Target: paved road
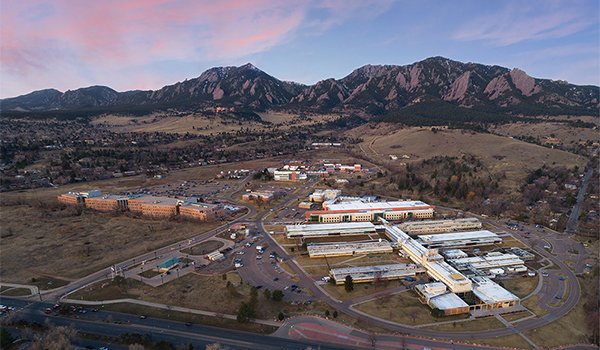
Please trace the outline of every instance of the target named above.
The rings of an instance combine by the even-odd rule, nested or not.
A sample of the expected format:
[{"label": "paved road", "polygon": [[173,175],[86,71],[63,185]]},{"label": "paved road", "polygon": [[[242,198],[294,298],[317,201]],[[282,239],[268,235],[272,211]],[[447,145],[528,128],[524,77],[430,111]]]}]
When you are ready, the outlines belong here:
[{"label": "paved road", "polygon": [[584,200],[588,185],[590,179],[593,173],[593,167],[589,167],[589,168],[584,176],[579,189],[575,204],[572,209],[571,213],[566,225],[565,233],[570,234],[575,234],[577,231],[577,225],[582,205]]},{"label": "paved road", "polygon": [[195,348],[202,349],[208,344],[217,342],[232,349],[305,349],[310,346],[317,346],[321,349],[343,349],[334,345],[330,345],[316,341],[302,341],[266,335],[207,326],[197,324],[189,325],[179,322],[162,319],[147,318],[143,320],[134,315],[105,311],[89,312],[84,315],[78,314],[78,318],[44,314],[43,310],[52,305],[43,302],[31,303],[21,300],[9,298],[1,298],[1,302],[5,305],[15,306],[20,310],[16,311],[18,318],[32,322],[43,324],[47,320],[58,326],[72,326],[80,332],[106,336],[119,336],[125,333],[151,334],[153,342],[164,340],[177,345],[193,344]]}]

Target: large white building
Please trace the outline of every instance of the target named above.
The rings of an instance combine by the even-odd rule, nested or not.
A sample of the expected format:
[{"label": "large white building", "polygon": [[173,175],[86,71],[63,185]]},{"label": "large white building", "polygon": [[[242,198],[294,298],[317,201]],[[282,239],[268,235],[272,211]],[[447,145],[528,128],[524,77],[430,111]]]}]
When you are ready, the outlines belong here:
[{"label": "large white building", "polygon": [[376,234],[375,226],[369,222],[352,222],[350,223],[328,224],[308,224],[286,225],[285,229],[287,238],[308,237],[319,237],[341,235],[361,235]]},{"label": "large white building", "polygon": [[295,181],[306,180],[307,178],[307,174],[296,170],[275,170],[273,174],[274,176],[274,180],[277,181]]},{"label": "large white building", "polygon": [[514,254],[508,254],[497,252],[491,252],[482,256],[466,257],[450,260],[451,264],[460,270],[468,269],[469,267],[481,270],[487,270],[513,266],[524,266],[524,261]]},{"label": "large white building", "polygon": [[424,272],[424,269],[414,264],[402,264],[398,263],[396,264],[370,266],[361,266],[345,268],[335,268],[330,270],[329,274],[336,284],[343,284],[347,276],[351,276],[354,283],[372,282],[378,279],[381,280],[388,280],[399,279],[404,277],[415,276],[417,273]]},{"label": "large white building", "polygon": [[418,235],[419,241],[425,246],[432,248],[454,248],[490,245],[502,242],[502,239],[496,234],[490,231],[484,230],[479,231],[459,232],[449,233],[445,233],[430,235]]},{"label": "large white building", "polygon": [[462,230],[473,230],[482,228],[482,223],[476,218],[462,218],[460,219],[438,220],[412,221],[404,222],[398,225],[401,229],[411,235],[447,232]]},{"label": "large white building", "polygon": [[493,281],[486,277],[473,277],[473,294],[480,300],[482,304],[478,305],[478,308],[484,309],[499,308],[504,308],[514,306],[520,304],[520,299],[515,295],[503,288]]},{"label": "large white building", "polygon": [[389,253],[393,252],[393,249],[388,241],[382,240],[377,241],[357,242],[342,242],[318,244],[308,244],[307,248],[310,257],[315,258],[341,256],[347,256],[382,253]]},{"label": "large white building", "polygon": [[322,211],[310,211],[306,213],[306,218],[311,221],[316,221],[326,223],[332,223],[358,221],[360,222],[375,221],[381,218],[388,220],[400,220],[410,218],[431,218],[434,214],[434,207],[421,201],[400,201],[378,202],[369,202],[358,200],[349,202],[333,203],[335,204],[324,203]]}]

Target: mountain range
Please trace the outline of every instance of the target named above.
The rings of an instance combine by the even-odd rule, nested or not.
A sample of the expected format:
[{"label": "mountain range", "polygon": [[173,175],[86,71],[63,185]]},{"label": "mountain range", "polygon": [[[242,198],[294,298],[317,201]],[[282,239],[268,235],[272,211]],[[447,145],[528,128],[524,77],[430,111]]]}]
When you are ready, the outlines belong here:
[{"label": "mountain range", "polygon": [[327,112],[352,111],[366,115],[381,115],[415,105],[431,103],[445,103],[461,107],[515,113],[558,113],[597,114],[600,107],[600,94],[598,86],[580,86],[561,81],[533,78],[520,69],[460,62],[441,57],[433,57],[408,65],[366,65],[355,70],[343,78],[322,80],[313,85],[306,85],[280,80],[249,64],[238,67],[216,67],[203,72],[199,77],[169,85],[157,90],[118,92],[107,86],[94,86],[63,92],[53,89],[38,90],[25,95],[0,100],[0,112],[40,112],[63,111],[124,112],[134,110],[150,111],[171,108],[190,108],[215,106],[234,107],[256,110],[277,109]]}]

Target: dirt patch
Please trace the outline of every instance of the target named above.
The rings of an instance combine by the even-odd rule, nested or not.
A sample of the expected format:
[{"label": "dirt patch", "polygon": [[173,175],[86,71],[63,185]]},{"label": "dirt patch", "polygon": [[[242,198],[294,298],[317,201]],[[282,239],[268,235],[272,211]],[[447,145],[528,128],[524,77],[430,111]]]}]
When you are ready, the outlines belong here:
[{"label": "dirt patch", "polygon": [[210,240],[198,244],[186,249],[182,250],[181,252],[186,254],[193,255],[204,255],[217,250],[224,246],[224,243],[220,241]]}]

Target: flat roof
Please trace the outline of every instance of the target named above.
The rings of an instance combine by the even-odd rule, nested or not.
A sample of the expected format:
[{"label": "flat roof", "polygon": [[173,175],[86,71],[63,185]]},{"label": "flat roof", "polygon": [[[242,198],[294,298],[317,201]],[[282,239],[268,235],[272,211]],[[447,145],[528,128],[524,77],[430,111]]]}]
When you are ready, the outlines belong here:
[{"label": "flat roof", "polygon": [[335,275],[346,274],[350,275],[353,274],[367,273],[384,272],[400,270],[417,270],[417,264],[407,264],[395,263],[397,264],[378,265],[366,266],[362,266],[343,268],[334,268],[330,270],[331,274]]},{"label": "flat roof", "polygon": [[163,204],[174,205],[180,202],[182,202],[182,200],[176,198],[168,197],[145,195],[133,195],[128,198],[131,200],[141,201],[148,204]]},{"label": "flat roof", "polygon": [[455,224],[465,223],[476,224],[481,224],[478,218],[462,218],[458,219],[454,219],[436,220],[412,221],[402,222],[399,226],[404,227],[434,226],[443,225],[450,224],[448,225]]},{"label": "flat roof", "polygon": [[437,308],[441,310],[447,310],[451,309],[469,307],[467,303],[455,294],[453,293],[447,293],[433,297],[429,300],[429,304],[434,308]]},{"label": "flat roof", "polygon": [[492,303],[519,300],[519,298],[515,295],[488,278],[482,277],[473,277],[473,293],[483,302],[487,304]]},{"label": "flat roof", "polygon": [[415,209],[432,209],[433,207],[428,204],[421,201],[400,201],[378,202],[348,201],[350,202],[343,202],[335,204],[331,204],[327,206],[329,211],[352,210],[385,210],[402,209],[406,210]]},{"label": "flat roof", "polygon": [[450,233],[444,233],[429,235],[419,235],[417,236],[422,242],[427,243],[436,243],[448,241],[459,240],[477,239],[488,238],[494,238],[499,237],[497,234],[487,230],[481,230],[477,231],[458,232]]},{"label": "flat roof", "polygon": [[310,224],[290,225],[286,225],[286,230],[289,232],[300,232],[323,231],[339,231],[357,229],[362,229],[371,231],[375,231],[375,226],[370,222],[347,222],[343,223],[321,224]]}]

